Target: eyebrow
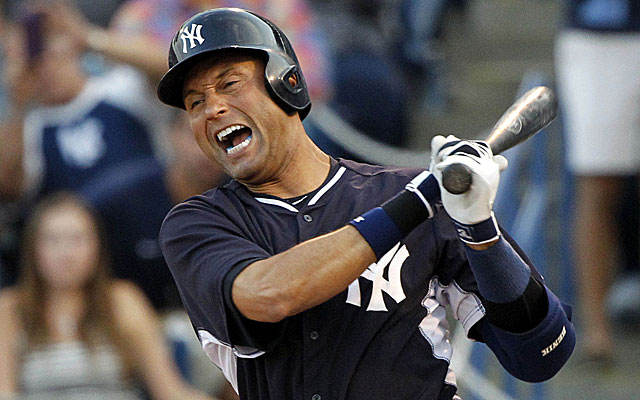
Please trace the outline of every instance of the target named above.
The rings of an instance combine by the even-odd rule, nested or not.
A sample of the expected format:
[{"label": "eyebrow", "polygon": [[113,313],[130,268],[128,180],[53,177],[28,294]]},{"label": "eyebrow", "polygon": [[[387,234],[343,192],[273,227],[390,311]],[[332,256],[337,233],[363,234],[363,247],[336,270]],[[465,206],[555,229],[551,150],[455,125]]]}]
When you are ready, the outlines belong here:
[{"label": "eyebrow", "polygon": [[[236,65],[232,65],[225,68],[216,75],[214,79],[220,79],[224,76],[231,72],[235,67],[236,69]],[[189,95],[198,93],[198,91],[194,89],[188,89],[183,95],[183,99],[186,99]]]}]

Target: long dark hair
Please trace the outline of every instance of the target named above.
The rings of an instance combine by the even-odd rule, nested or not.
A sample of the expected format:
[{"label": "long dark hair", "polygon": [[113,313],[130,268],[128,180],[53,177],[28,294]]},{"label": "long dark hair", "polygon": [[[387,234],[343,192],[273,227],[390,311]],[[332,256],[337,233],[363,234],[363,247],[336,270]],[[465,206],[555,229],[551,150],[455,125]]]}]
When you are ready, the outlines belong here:
[{"label": "long dark hair", "polygon": [[114,312],[109,289],[112,282],[109,273],[109,253],[98,215],[89,205],[76,195],[66,192],[58,192],[45,198],[36,205],[26,224],[22,242],[21,277],[19,282],[20,302],[20,312],[29,344],[36,345],[49,343],[51,335],[45,316],[45,307],[43,303],[47,297],[47,284],[39,271],[36,250],[36,244],[42,223],[48,214],[58,209],[71,207],[79,210],[88,216],[97,234],[98,240],[98,254],[93,274],[87,280],[83,288],[85,306],[77,328],[79,337],[90,349],[106,340],[115,346],[119,353],[124,356],[123,361],[128,364],[124,348],[125,342],[114,326]]}]

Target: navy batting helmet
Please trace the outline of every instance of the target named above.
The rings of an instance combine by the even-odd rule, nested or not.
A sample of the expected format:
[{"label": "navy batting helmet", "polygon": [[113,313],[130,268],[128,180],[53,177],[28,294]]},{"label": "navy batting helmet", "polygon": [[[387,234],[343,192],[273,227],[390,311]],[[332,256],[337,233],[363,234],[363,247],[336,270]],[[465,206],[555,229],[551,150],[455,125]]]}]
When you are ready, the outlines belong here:
[{"label": "navy batting helmet", "polygon": [[[267,19],[246,10],[235,8],[218,8],[199,13],[184,22],[172,40],[169,52],[169,70],[161,79],[157,91],[158,98],[165,104],[184,109],[183,86],[185,75],[192,66],[218,50],[237,49],[254,50],[264,56],[266,61],[265,76],[267,89],[274,101],[287,112],[298,112],[302,120],[310,111],[311,103],[306,84],[298,60],[288,39],[278,27]],[[296,80],[289,80],[294,75]],[[290,82],[297,82],[293,86]]]}]

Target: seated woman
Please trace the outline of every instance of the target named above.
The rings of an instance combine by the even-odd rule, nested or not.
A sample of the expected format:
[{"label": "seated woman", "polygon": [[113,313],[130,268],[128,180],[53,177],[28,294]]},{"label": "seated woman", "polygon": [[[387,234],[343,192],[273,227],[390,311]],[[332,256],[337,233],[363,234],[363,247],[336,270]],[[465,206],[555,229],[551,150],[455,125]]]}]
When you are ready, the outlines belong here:
[{"label": "seated woman", "polygon": [[69,399],[102,398],[132,399],[145,398],[142,386],[153,399],[202,399],[209,398],[189,387],[181,378],[170,358],[158,320],[142,292],[131,284],[110,279],[107,272],[108,256],[98,225],[98,219],[83,202],[71,194],[57,193],[45,199],[34,209],[25,231],[20,283],[14,288],[4,289],[0,296],[0,398],[19,396],[23,398]]}]

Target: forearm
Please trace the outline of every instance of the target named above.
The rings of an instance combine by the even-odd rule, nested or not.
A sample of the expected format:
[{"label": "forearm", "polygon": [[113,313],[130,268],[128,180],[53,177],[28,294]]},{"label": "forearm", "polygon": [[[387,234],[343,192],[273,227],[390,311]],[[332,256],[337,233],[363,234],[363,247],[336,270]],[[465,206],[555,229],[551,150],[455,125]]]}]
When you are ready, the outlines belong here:
[{"label": "forearm", "polygon": [[376,256],[367,242],[353,226],[349,225],[330,233],[301,243],[286,251],[264,260],[256,262],[243,270],[234,281],[232,291],[233,301],[240,312],[249,319],[266,322],[276,322],[322,303],[346,289],[368,266],[376,261]]},{"label": "forearm", "polygon": [[23,130],[23,119],[14,115],[10,120],[0,123],[0,197],[6,200],[12,201],[18,199],[22,193],[24,178],[23,153],[24,153]]},{"label": "forearm", "polygon": [[523,252],[519,250],[514,242],[507,242],[496,221],[492,209],[498,187],[500,172],[506,168],[508,162],[501,156],[494,156],[486,142],[461,141],[452,136],[445,138],[437,135],[432,141],[432,166],[441,184],[442,173],[449,165],[458,164],[466,166],[473,173],[473,184],[468,191],[461,194],[452,194],[442,189],[442,201],[454,224],[459,238],[464,244],[464,250],[485,305],[486,315],[473,329],[478,331],[506,369],[513,375],[526,381],[541,381],[553,376],[569,358],[575,344],[575,332],[570,320],[570,307],[562,305],[555,295],[544,286],[541,277],[532,270]]},{"label": "forearm", "polygon": [[479,327],[482,337],[496,355],[504,367],[514,376],[525,381],[540,381],[550,378],[562,367],[572,353],[575,341],[575,332],[570,320],[570,308],[561,304],[554,294],[545,287],[541,280],[536,279],[528,266],[505,239],[501,238],[496,244],[485,250],[477,251],[466,249],[470,264],[476,278],[486,311],[486,320]]},{"label": "forearm", "polygon": [[419,224],[433,216],[433,210],[430,204],[438,200],[440,195],[437,181],[429,172],[424,171],[407,184],[406,188],[380,206],[375,208],[352,220],[350,224],[336,231],[304,242],[284,252],[250,265],[235,278],[232,288],[232,300],[241,313],[247,318],[264,322],[276,322],[322,303],[346,289],[370,265],[380,258]]},{"label": "forearm", "polygon": [[545,316],[547,312],[547,299],[543,283],[532,276],[530,268],[511,245],[503,236],[490,246],[482,250],[474,250],[467,247],[465,249],[471,268],[478,283],[479,291],[484,300],[487,319],[496,326],[511,332],[525,332],[535,327]]},{"label": "forearm", "polygon": [[18,318],[18,296],[16,291],[12,289],[4,289],[4,292],[0,294],[0,335],[1,339],[0,344],[0,400],[16,398],[18,377],[19,365],[19,356],[18,351],[19,335],[22,327]]},{"label": "forearm", "polygon": [[159,80],[167,70],[166,53],[165,49],[157,42],[143,35],[127,35],[98,28],[95,28],[90,30],[86,40],[88,48],[104,55],[119,62],[131,65],[139,69],[143,72],[150,78],[154,80]]},{"label": "forearm", "polygon": [[[17,382],[17,376],[16,376],[18,368],[17,359],[17,355],[12,350],[14,349],[6,349],[0,346],[0,356],[2,356],[2,366],[0,366],[0,400],[9,399],[13,399],[17,392],[16,384]],[[3,340],[7,340],[4,337]]]}]

